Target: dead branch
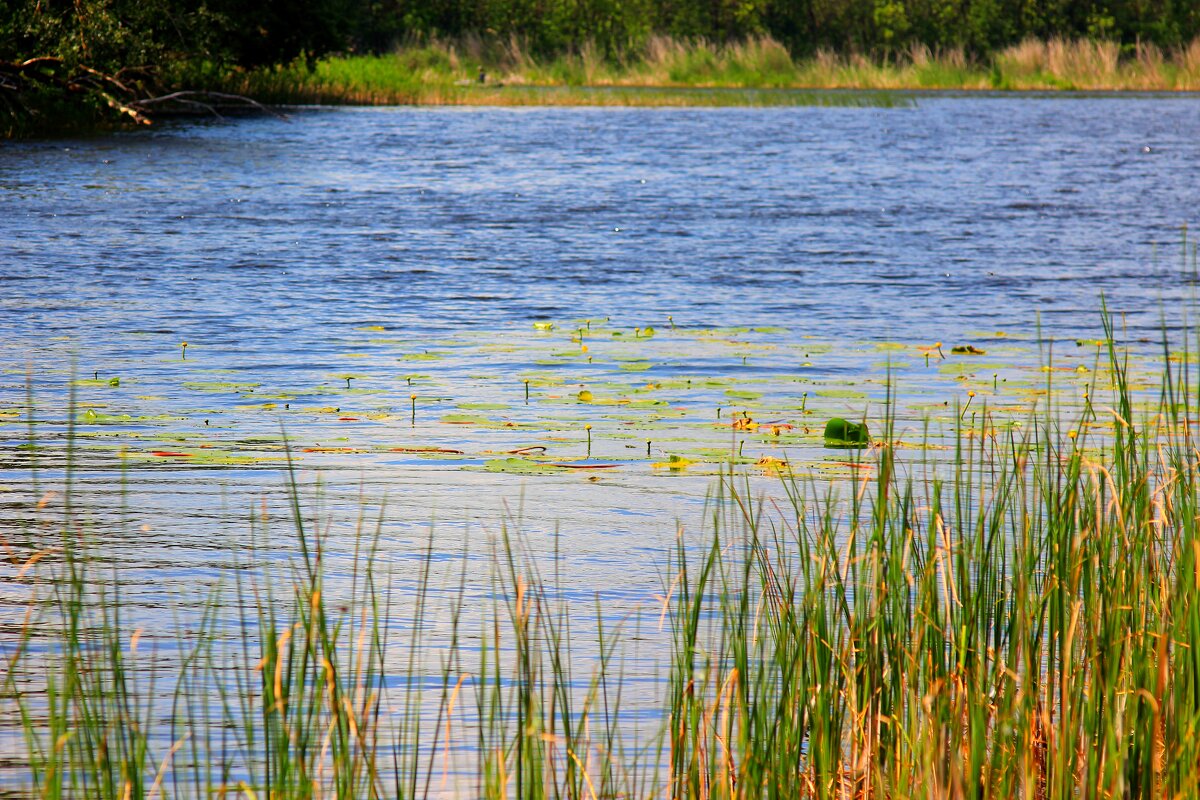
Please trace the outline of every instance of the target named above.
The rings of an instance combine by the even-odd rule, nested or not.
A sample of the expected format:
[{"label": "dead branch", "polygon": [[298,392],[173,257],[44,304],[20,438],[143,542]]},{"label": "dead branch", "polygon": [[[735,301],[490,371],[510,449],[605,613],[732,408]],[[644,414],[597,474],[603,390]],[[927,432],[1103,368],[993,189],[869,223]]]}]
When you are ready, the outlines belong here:
[{"label": "dead branch", "polygon": [[60,66],[64,63],[62,59],[58,57],[37,57],[28,59],[18,65],[19,69],[24,70],[30,70],[39,68],[43,66]]},{"label": "dead branch", "polygon": [[184,90],[136,101],[131,104],[145,112],[150,106],[172,102],[194,103],[200,105],[208,105],[194,99],[198,97],[241,103],[254,108],[264,113],[271,114],[281,119],[286,119],[285,115],[279,113],[246,96],[219,92]]},{"label": "dead branch", "polygon": [[128,105],[122,103],[111,95],[98,89],[97,93],[109,106],[120,113],[128,116],[134,120],[136,124],[148,125],[152,124],[151,119],[141,113],[136,109]]},{"label": "dead branch", "polygon": [[85,65],[80,65],[79,69],[103,82],[109,83],[129,95],[133,95],[135,92],[115,77],[101,72]]},{"label": "dead branch", "polygon": [[59,57],[36,57],[18,63],[0,62],[0,108],[17,117],[37,117],[37,113],[25,100],[43,89],[97,98],[119,115],[127,118],[138,125],[150,125],[155,117],[175,111],[186,110],[209,114],[219,119],[225,119],[219,107],[241,107],[287,119],[283,115],[251,98],[229,93],[200,90],[182,90],[156,94],[161,87],[156,80],[154,67],[137,66],[125,67],[113,75],[83,64],[72,66],[68,72],[65,62]]}]

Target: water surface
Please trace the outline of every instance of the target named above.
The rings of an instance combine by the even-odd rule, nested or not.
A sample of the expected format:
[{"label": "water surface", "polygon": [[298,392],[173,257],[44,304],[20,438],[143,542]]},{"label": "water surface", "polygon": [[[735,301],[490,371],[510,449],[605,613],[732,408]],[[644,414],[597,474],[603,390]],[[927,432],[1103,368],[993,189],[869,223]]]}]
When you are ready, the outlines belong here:
[{"label": "water surface", "polygon": [[[10,538],[43,535],[35,523],[61,512],[61,495],[34,509],[44,490],[61,482],[71,380],[75,378],[78,486],[89,521],[156,622],[164,604],[194,601],[248,543],[247,516],[263,498],[284,529],[282,429],[295,439],[299,479],[330,521],[331,542],[349,552],[360,504],[385,505],[383,560],[392,559],[401,593],[408,559],[434,523],[441,553],[458,553],[466,540],[482,560],[507,514],[540,556],[561,553],[564,594],[586,604],[598,593],[613,619],[651,604],[677,520],[695,526],[716,470],[655,467],[675,453],[786,457],[812,475],[849,476],[819,441],[820,419],[878,415],[890,365],[908,399],[906,425],[934,412],[951,421],[968,388],[1006,403],[1052,351],[1083,379],[1094,351],[1074,341],[1100,337],[1099,300],[1103,292],[1135,345],[1177,328],[1194,290],[1195,252],[1181,228],[1195,219],[1200,117],[1191,97],[923,97],[913,107],[726,109],[337,109],[68,141],[5,144],[0,151],[0,498]],[[487,468],[523,447],[543,447],[550,460],[618,463],[614,470],[531,474]],[[931,343],[979,343],[990,355],[974,362],[925,361]],[[781,435],[719,427],[740,411],[789,426]],[[29,480],[33,455],[39,457],[41,485]]]}]

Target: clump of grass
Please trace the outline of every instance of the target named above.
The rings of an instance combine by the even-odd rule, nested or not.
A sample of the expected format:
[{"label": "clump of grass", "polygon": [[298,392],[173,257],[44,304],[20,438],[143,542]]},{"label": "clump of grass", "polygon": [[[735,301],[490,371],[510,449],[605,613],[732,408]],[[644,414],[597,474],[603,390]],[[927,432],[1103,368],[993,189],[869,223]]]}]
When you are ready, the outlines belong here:
[{"label": "clump of grass", "polygon": [[[718,528],[738,534],[714,541],[699,558],[682,546],[676,556],[680,578],[672,611],[676,642],[671,681],[671,778],[674,796],[796,796],[836,796],[1180,796],[1195,793],[1200,775],[1193,731],[1200,720],[1197,570],[1200,546],[1196,525],[1198,456],[1188,417],[1195,407],[1187,376],[1165,371],[1158,404],[1139,415],[1123,361],[1111,344],[1105,377],[1113,389],[1106,417],[1063,421],[1046,406],[1019,430],[1002,431],[986,411],[980,428],[961,429],[947,474],[916,477],[889,446],[877,452],[872,480],[864,480],[845,501],[791,484],[786,508],[773,514],[727,484]],[[1087,437],[1111,425],[1098,442]]]},{"label": "clump of grass", "polygon": [[[954,447],[945,460],[900,448],[904,438],[888,402],[877,448],[849,454],[859,478],[839,485],[784,477],[773,500],[730,473],[715,488],[701,536],[680,535],[663,571],[664,677],[650,703],[662,726],[631,738],[623,693],[622,638],[598,608],[594,656],[581,665],[573,646],[582,620],[540,576],[551,558],[528,551],[510,525],[501,525],[489,588],[467,584],[466,571],[439,576],[432,535],[402,596],[387,591],[394,577],[376,574],[378,528],[360,519],[356,546],[329,540],[291,486],[294,553],[283,572],[252,552],[232,577],[232,625],[225,592],[215,591],[194,621],[178,628],[173,658],[151,659],[125,623],[127,600],[68,505],[55,549],[26,557],[22,580],[38,575],[38,593],[16,646],[5,649],[5,691],[25,733],[29,788],[40,797],[129,796],[420,797],[451,790],[486,798],[959,796],[1062,798],[1190,796],[1200,788],[1200,530],[1200,452],[1192,430],[1198,411],[1190,348],[1165,349],[1159,382],[1137,390],[1112,325],[1108,324],[1085,404],[1066,404],[1049,381],[1042,401],[1021,420],[982,405],[924,434]],[[332,561],[354,578],[337,590],[325,581]],[[467,619],[479,624],[477,644],[467,645]]]},{"label": "clump of grass", "polygon": [[[251,540],[259,544],[230,568],[231,585],[217,586],[173,628],[177,640],[167,644],[162,631],[130,630],[120,577],[103,574],[110,559],[88,535],[68,502],[56,544],[25,557],[16,574],[35,590],[15,644],[4,649],[3,699],[25,739],[23,790],[42,798],[95,797],[122,800],[132,797],[424,798],[450,789],[484,797],[595,797],[634,792],[639,769],[636,753],[625,753],[619,730],[622,680],[605,620],[598,618],[597,664],[590,679],[576,675],[570,659],[571,619],[543,582],[537,565],[505,525],[492,557],[496,587],[480,616],[479,647],[467,652],[461,628],[468,591],[465,568],[455,584],[434,572],[440,559],[431,533],[402,598],[394,598],[389,587],[398,576],[376,573],[380,527],[360,516],[350,552],[334,553],[317,515],[305,508],[290,470],[292,550],[281,567],[264,512],[250,516]],[[350,577],[349,585],[330,586],[326,579],[333,558]],[[457,752],[465,748],[474,757],[465,778]],[[435,608],[433,596],[450,596]]]},{"label": "clump of grass", "polygon": [[996,55],[995,62],[998,79],[1004,88],[1058,88],[1090,90],[1193,90],[1200,86],[1200,73],[1195,62],[1196,42],[1168,56],[1157,47],[1148,43],[1140,43],[1125,55],[1117,42],[1053,39],[1048,41],[1028,40],[1004,50]]}]

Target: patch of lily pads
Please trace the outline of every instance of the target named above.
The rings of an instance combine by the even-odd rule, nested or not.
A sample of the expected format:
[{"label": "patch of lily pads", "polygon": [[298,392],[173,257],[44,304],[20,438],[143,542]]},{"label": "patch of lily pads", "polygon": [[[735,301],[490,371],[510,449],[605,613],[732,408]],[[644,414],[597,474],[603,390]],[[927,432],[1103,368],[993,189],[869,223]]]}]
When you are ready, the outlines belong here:
[{"label": "patch of lily pads", "polygon": [[[264,370],[211,363],[205,347],[184,348],[163,338],[163,362],[128,379],[100,370],[70,382],[76,397],[75,434],[120,455],[127,468],[284,466],[286,436],[293,462],[308,467],[428,466],[535,477],[612,473],[650,483],[665,477],[704,476],[731,469],[759,476],[801,475],[848,476],[860,474],[853,451],[888,446],[920,448],[935,454],[957,431],[983,437],[1012,428],[1051,395],[1064,413],[1085,409],[1084,396],[1108,385],[1114,377],[1095,367],[1095,353],[1108,343],[1084,341],[1059,362],[1044,370],[1035,344],[1016,337],[978,335],[969,342],[833,342],[773,327],[691,328],[676,318],[621,325],[615,320],[539,321],[512,328],[434,338],[378,336],[388,325],[361,326],[331,342],[330,355],[304,367]],[[0,405],[0,425],[27,424],[19,400]],[[884,439],[885,397],[893,396],[897,432]],[[1111,431],[1111,419],[1073,421],[1078,430]],[[1130,371],[1133,387],[1150,386],[1149,371]],[[429,362],[422,373],[405,372],[402,363]],[[211,408],[195,408],[200,395]]]}]

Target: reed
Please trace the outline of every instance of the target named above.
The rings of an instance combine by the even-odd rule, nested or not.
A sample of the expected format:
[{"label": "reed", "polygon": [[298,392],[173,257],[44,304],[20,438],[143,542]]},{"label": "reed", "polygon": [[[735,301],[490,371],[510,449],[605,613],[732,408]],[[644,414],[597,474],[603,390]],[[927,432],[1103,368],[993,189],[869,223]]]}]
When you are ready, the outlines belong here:
[{"label": "reed", "polygon": [[[1167,54],[1147,43],[1124,51],[1116,42],[1083,40],[1027,40],[983,58],[971,58],[962,48],[931,49],[917,43],[884,59],[825,51],[796,59],[778,42],[766,36],[720,45],[703,40],[681,40],[655,35],[638,50],[606,57],[590,42],[551,58],[534,58],[518,39],[487,41],[472,36],[456,40],[433,40],[405,45],[388,55],[331,57],[318,62],[312,70],[302,63],[225,75],[188,76],[191,83],[208,85],[275,103],[513,105],[758,105],[811,104],[819,95],[793,95],[784,90],[993,90],[1200,91],[1200,42]],[[733,89],[757,91],[739,94],[720,91]]]},{"label": "reed", "polygon": [[[942,426],[897,418],[894,404],[872,424],[883,431],[879,444],[852,461],[859,478],[841,484],[784,477],[773,492],[755,493],[745,478],[729,473],[715,486],[701,530],[681,533],[663,561],[662,594],[662,671],[651,709],[661,723],[638,731],[624,695],[626,637],[603,612],[570,607],[544,576],[557,556],[532,551],[507,517],[492,548],[490,586],[468,582],[465,560],[439,558],[432,532],[402,595],[391,592],[398,576],[377,574],[381,512],[360,517],[353,542],[333,541],[292,480],[289,556],[282,562],[261,514],[251,521],[257,546],[175,631],[171,652],[148,652],[128,626],[128,592],[68,501],[51,543],[31,534],[11,569],[32,594],[17,643],[3,647],[5,701],[23,734],[24,790],[36,797],[429,797],[540,798],[1019,797],[1037,798],[1194,796],[1200,789],[1200,537],[1194,353],[1188,341],[1164,342],[1159,381],[1139,387],[1108,317],[1084,402],[1057,393],[1050,368],[1042,400],[1021,418],[979,403]],[[580,629],[596,631],[589,658],[579,656]],[[945,459],[925,447],[902,447],[948,442]],[[330,585],[329,569],[351,577]]]}]

